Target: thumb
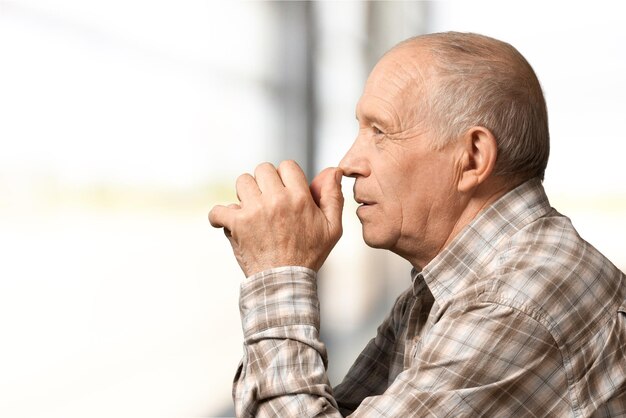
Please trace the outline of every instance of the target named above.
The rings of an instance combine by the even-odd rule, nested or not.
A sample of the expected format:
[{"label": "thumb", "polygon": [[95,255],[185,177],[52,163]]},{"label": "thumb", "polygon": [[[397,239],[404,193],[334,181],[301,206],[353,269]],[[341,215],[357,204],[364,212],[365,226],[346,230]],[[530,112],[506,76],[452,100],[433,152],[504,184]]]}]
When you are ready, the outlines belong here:
[{"label": "thumb", "polygon": [[343,174],[342,169],[331,167],[323,170],[313,181],[310,187],[313,198],[327,220],[331,229],[332,230],[341,234],[341,218],[344,201],[343,195],[341,189],[341,181]]}]

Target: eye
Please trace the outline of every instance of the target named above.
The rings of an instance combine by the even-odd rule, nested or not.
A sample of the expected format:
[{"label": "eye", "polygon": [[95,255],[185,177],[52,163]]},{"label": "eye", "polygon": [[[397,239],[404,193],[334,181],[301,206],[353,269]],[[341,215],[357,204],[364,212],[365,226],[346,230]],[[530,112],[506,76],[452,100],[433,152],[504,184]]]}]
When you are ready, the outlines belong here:
[{"label": "eye", "polygon": [[382,135],[383,133],[377,126],[373,125],[372,128],[372,132],[373,130],[374,135]]}]

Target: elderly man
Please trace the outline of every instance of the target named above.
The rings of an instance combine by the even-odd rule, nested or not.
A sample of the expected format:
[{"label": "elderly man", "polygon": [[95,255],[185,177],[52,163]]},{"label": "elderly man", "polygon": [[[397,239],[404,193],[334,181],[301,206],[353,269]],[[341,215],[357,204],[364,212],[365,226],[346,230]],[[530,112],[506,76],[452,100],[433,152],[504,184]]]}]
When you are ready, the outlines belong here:
[{"label": "elderly man", "polygon": [[[324,170],[309,184],[295,162],[259,165],[253,176],[244,173],[236,182],[239,204],[214,207],[208,216],[213,227],[223,227],[247,279],[242,283],[240,301],[246,351],[233,385],[237,416],[388,416],[607,417],[626,416],[626,277],[577,233],[568,219],[552,209],[541,185],[550,151],[546,108],[539,82],[527,61],[511,45],[477,34],[445,33],[410,38],[390,50],[372,70],[356,110],[360,133],[338,167]],[[341,235],[342,195],[340,185],[342,175],[355,178],[354,194],[366,244],[394,252],[412,263],[412,286],[398,297],[393,309],[340,384],[333,389],[326,378],[326,349],[320,340],[316,273]]]}]

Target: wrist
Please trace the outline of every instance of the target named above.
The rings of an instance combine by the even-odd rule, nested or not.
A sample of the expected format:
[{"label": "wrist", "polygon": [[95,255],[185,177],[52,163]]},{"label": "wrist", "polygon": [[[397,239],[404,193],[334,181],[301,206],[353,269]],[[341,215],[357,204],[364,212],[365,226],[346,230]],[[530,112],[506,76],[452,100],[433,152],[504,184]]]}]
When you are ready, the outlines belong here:
[{"label": "wrist", "polygon": [[240,301],[240,308],[244,338],[247,340],[255,335],[268,329],[296,325],[307,325],[319,329],[319,302],[317,296],[316,272],[306,267],[286,266],[266,270],[255,274],[245,279],[241,284]]},{"label": "wrist", "polygon": [[299,272],[303,274],[309,275],[315,279],[316,275],[316,271],[308,267],[302,266],[290,265],[281,266],[268,268],[249,275],[245,277],[245,282],[258,279],[267,278],[273,275],[279,275],[291,272]]}]

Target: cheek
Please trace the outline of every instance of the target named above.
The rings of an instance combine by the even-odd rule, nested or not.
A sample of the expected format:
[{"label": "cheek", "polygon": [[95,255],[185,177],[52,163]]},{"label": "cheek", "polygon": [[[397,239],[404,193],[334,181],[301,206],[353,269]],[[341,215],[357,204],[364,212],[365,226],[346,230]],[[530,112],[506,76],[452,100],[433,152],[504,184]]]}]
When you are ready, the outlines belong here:
[{"label": "cheek", "polygon": [[386,209],[390,215],[395,214],[394,218],[401,217],[407,205],[417,196],[421,194],[421,188],[418,181],[417,182],[409,171],[395,171],[379,181],[379,185],[385,204]]},{"label": "cheek", "polygon": [[379,195],[383,198],[386,203],[399,202],[403,193],[405,187],[404,182],[406,171],[395,159],[391,159],[389,154],[385,154],[385,158],[380,158],[377,165],[372,167],[376,186],[378,190]]},{"label": "cheek", "polygon": [[383,150],[379,153],[372,171],[385,214],[385,223],[389,226],[394,225],[398,228],[404,228],[423,215],[424,206],[429,202],[423,202],[436,194],[435,191],[440,189],[446,181],[442,165],[429,156],[414,150],[397,146]]},{"label": "cheek", "polygon": [[394,225],[395,227],[400,228],[403,223],[403,219],[405,215],[404,205],[402,201],[399,197],[394,195],[392,198],[388,198],[383,206],[383,209],[385,213],[385,221],[388,226]]}]

